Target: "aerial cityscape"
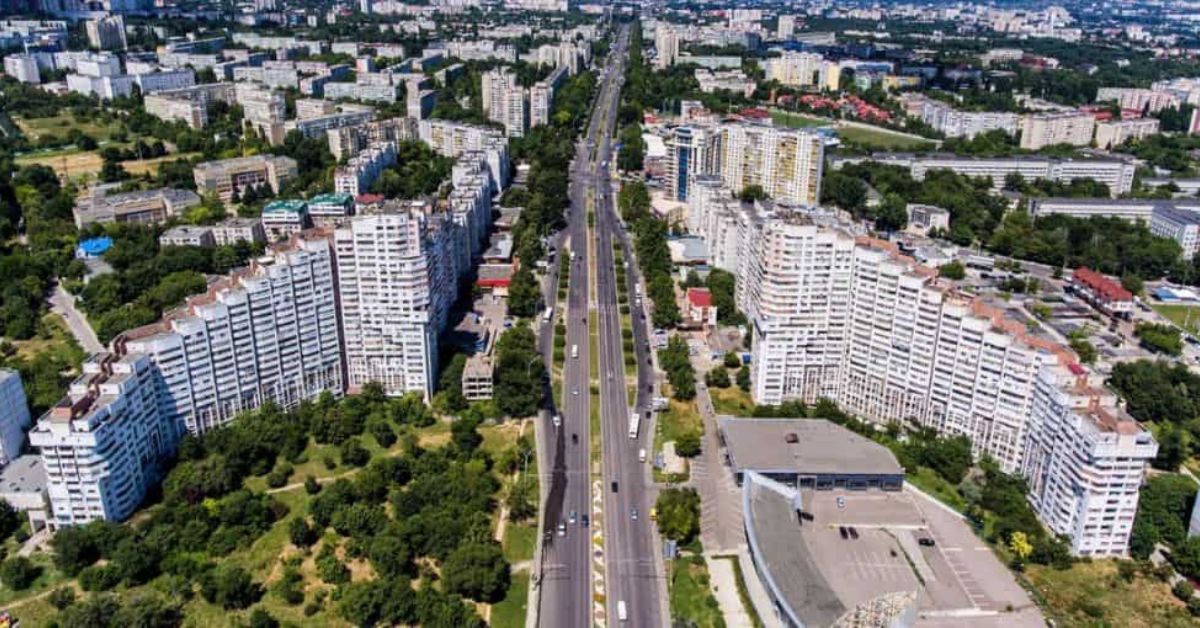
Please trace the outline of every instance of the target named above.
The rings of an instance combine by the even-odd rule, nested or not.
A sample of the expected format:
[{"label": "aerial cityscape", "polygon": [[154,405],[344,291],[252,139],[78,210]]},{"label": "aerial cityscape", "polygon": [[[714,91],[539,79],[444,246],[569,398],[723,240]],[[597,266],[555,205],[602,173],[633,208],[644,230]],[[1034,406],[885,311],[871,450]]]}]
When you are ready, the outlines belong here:
[{"label": "aerial cityscape", "polygon": [[665,0],[0,0],[0,628],[378,626],[537,628],[1200,627],[1200,2]]}]

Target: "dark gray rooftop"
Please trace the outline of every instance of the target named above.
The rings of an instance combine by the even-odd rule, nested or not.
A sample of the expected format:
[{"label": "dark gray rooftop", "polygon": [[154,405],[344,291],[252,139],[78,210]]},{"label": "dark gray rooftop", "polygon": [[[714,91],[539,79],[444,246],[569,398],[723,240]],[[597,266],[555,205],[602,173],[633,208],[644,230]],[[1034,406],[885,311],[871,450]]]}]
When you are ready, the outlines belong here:
[{"label": "dark gray rooftop", "polygon": [[[769,419],[722,416],[718,418],[719,428],[727,447],[731,464],[736,472],[747,470],[769,473],[901,475],[905,472],[890,449],[824,419]],[[796,434],[795,444],[787,442],[788,434]]]}]

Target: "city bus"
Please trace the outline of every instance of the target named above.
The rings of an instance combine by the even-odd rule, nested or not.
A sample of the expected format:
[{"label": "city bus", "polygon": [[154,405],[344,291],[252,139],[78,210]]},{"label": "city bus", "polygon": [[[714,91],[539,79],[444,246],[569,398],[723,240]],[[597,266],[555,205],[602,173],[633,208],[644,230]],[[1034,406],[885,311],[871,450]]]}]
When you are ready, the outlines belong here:
[{"label": "city bus", "polygon": [[629,438],[636,439],[640,428],[640,416],[636,411],[630,414],[629,427]]}]

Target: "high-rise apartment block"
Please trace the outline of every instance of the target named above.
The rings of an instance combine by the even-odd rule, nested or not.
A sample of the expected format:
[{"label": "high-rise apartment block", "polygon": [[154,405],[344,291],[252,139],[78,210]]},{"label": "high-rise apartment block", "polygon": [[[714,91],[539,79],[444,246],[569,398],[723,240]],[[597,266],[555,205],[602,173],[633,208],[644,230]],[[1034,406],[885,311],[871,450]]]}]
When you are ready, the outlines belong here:
[{"label": "high-rise apartment block", "polygon": [[421,120],[418,126],[418,137],[436,152],[447,157],[457,158],[466,151],[481,151],[485,153],[492,181],[498,190],[502,190],[508,184],[509,161],[507,143],[504,133],[493,128],[439,119]]},{"label": "high-rise apartment block", "polygon": [[482,82],[482,102],[484,111],[488,118],[504,125],[508,137],[522,137],[529,125],[529,99],[527,91],[518,84],[516,75],[505,68],[498,68],[485,73]]},{"label": "high-rise apartment block", "polygon": [[127,47],[124,21],[122,15],[112,15],[86,21],[86,31],[90,47],[100,50],[125,50]]},{"label": "high-rise apartment block", "polygon": [[656,68],[661,69],[672,66],[675,62],[679,55],[679,36],[670,25],[663,23],[659,23],[655,29],[655,48],[657,56],[655,63]]},{"label": "high-rise apartment block", "polygon": [[1110,149],[1117,147],[1130,140],[1140,140],[1159,133],[1160,121],[1156,118],[1133,119],[1098,122],[1096,126],[1096,144],[1099,148]]},{"label": "high-rise apartment block", "polygon": [[121,520],[131,515],[159,479],[178,439],[177,426],[160,412],[158,373],[148,356],[134,354],[119,356],[97,353],[82,364],[83,373],[71,384],[67,395],[38,421],[29,434],[32,445],[40,450],[47,478],[47,490],[53,515],[49,522],[51,527],[77,525],[100,519]]},{"label": "high-rise apartment block", "polygon": [[824,153],[824,141],[815,131],[746,123],[726,123],[714,126],[688,126],[675,128],[666,142],[668,151],[667,168],[669,190],[675,200],[686,200],[690,178],[707,174],[719,174],[728,188],[740,190],[753,185],[761,186],[770,198],[786,202],[813,205],[818,204]]},{"label": "high-rise apartment block", "polygon": [[773,199],[816,206],[820,197],[819,192],[823,166],[824,141],[815,131],[748,124],[726,124],[721,128],[721,174],[728,188],[740,190],[752,185],[759,185]]},{"label": "high-rise apartment block", "polygon": [[1038,150],[1045,147],[1060,144],[1066,144],[1074,146],[1086,146],[1091,143],[1095,128],[1095,118],[1092,114],[1083,112],[1051,112],[1026,114],[1021,117],[1020,126],[1021,134],[1020,147],[1029,150]]},{"label": "high-rise apartment block", "polygon": [[1145,465],[1156,456],[1158,447],[1152,436],[1125,413],[1112,393],[1091,383],[1087,374],[1077,365],[1071,369],[1059,367],[1044,369],[1036,381],[1028,441],[1022,472],[1030,486],[1029,499],[1034,509],[1053,533],[1069,536],[1073,555],[1121,558],[1126,555],[1138,503]]},{"label": "high-rise apartment block", "polygon": [[[1079,554],[1124,555],[1137,496],[1136,490],[1145,461],[1154,456],[1153,438],[1133,421],[1117,413],[1111,400],[1071,398],[1082,370],[1071,352],[1047,336],[1037,334],[990,302],[961,292],[938,279],[935,271],[900,255],[893,244],[858,235],[831,213],[784,204],[744,206],[714,177],[697,177],[689,201],[689,227],[709,244],[713,265],[736,274],[736,299],[754,334],[750,392],[758,403],[829,398],[854,415],[880,423],[911,421],[944,434],[969,436],[977,455],[991,455],[1004,471],[1034,477],[1031,499],[1053,531],[1071,535],[1073,549]],[[1067,381],[1061,374],[1073,373],[1077,378]]]},{"label": "high-rise apartment block", "polygon": [[20,375],[17,371],[0,367],[0,466],[4,466],[20,455],[25,438],[25,429],[30,426],[31,418]]},{"label": "high-rise apartment block", "polygon": [[366,193],[377,178],[383,173],[385,169],[395,164],[397,155],[395,142],[383,141],[372,145],[349,160],[345,165],[336,168],[334,178],[335,192],[355,196]]},{"label": "high-rise apartment block", "polygon": [[784,85],[793,86],[809,86],[818,84],[819,76],[824,58],[820,53],[796,52],[784,52],[782,56],[765,60],[765,73],[767,80],[775,80]]},{"label": "high-rise apartment block", "polygon": [[10,54],[4,57],[4,73],[20,82],[30,84],[38,84],[41,82],[39,65],[36,57],[26,54]]},{"label": "high-rise apartment block", "polygon": [[205,294],[188,299],[186,306],[165,316],[161,322],[125,332],[112,343],[119,353],[148,355],[157,369],[153,380],[161,414],[180,429],[199,434],[232,420],[237,414],[271,401],[286,409],[326,391],[339,392],[343,386],[333,252],[325,234],[310,231],[269,249],[268,254],[209,287]]},{"label": "high-rise apartment block", "polygon": [[230,203],[235,193],[240,194],[248,187],[266,185],[276,194],[297,174],[297,162],[289,157],[270,155],[255,155],[255,156],[235,158],[200,163],[194,167],[193,173],[197,189],[203,194],[216,193],[224,203]]},{"label": "high-rise apartment block", "polygon": [[352,157],[365,149],[372,144],[382,142],[398,142],[417,139],[417,122],[414,118],[402,117],[331,129],[327,133],[331,153],[338,160]]}]

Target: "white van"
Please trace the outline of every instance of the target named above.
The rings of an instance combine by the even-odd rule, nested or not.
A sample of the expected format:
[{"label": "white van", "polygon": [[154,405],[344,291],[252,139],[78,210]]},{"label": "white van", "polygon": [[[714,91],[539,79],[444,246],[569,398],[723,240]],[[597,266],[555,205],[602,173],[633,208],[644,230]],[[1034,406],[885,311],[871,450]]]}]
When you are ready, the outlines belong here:
[{"label": "white van", "polygon": [[578,345],[577,344],[573,344],[571,350],[571,355],[572,359],[578,359],[579,355],[578,349]]},{"label": "white van", "polygon": [[617,613],[619,621],[624,622],[628,619],[626,606],[625,601],[622,600],[618,602]]}]

